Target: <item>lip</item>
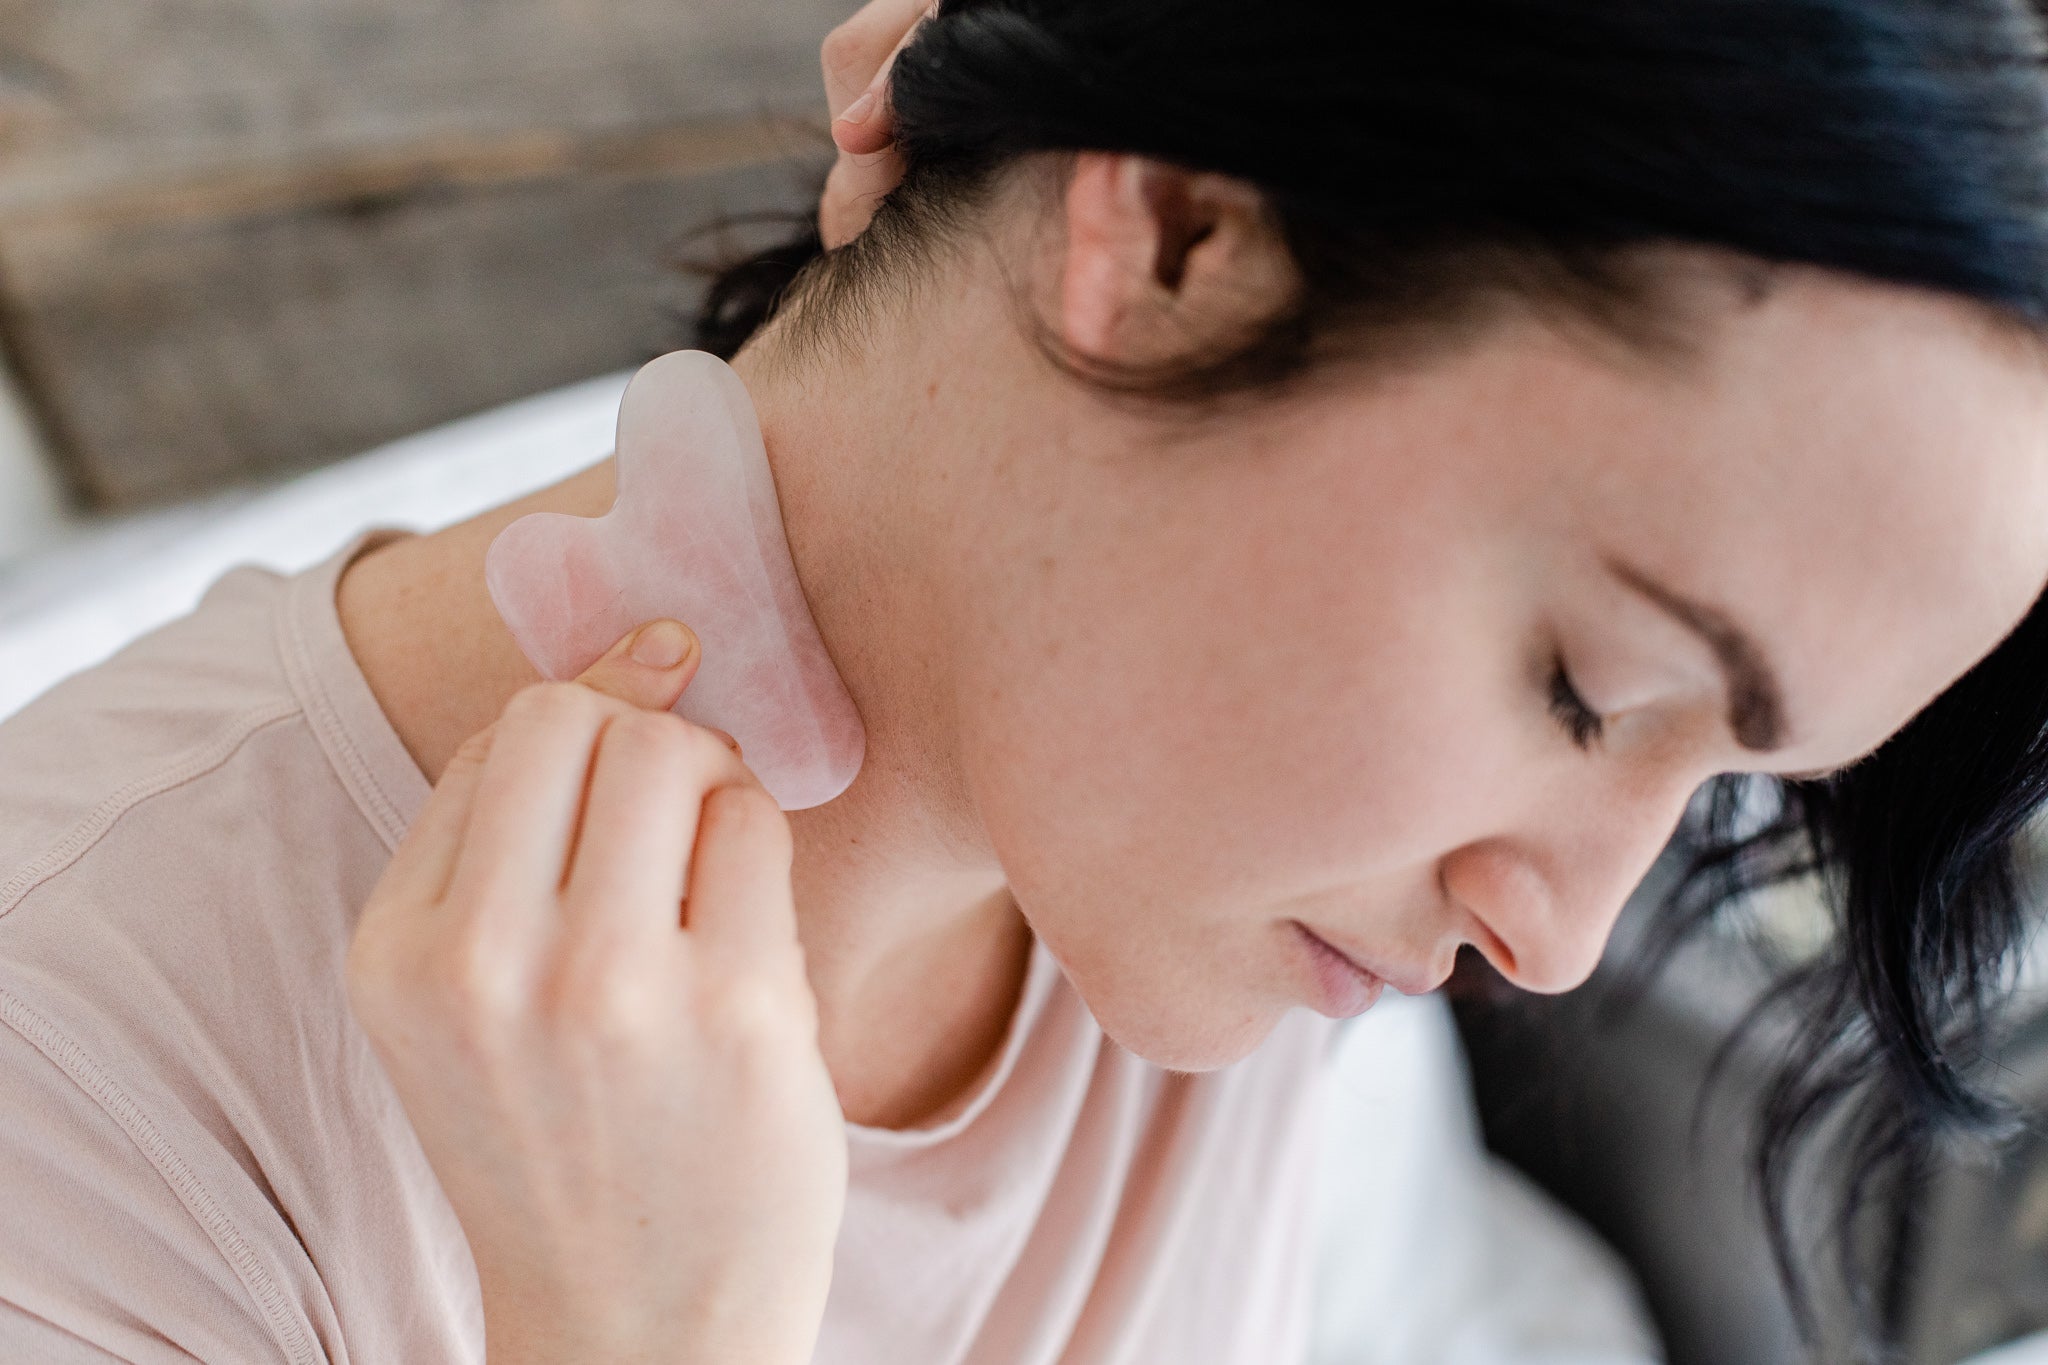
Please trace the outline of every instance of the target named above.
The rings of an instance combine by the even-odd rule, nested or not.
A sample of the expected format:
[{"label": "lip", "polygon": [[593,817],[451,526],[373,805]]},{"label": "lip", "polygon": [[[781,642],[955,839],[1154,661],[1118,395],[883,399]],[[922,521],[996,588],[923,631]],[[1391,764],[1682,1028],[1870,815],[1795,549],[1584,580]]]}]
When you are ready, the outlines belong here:
[{"label": "lip", "polygon": [[1364,1013],[1376,1003],[1387,982],[1362,968],[1345,954],[1297,921],[1295,925],[1313,969],[1317,990],[1313,1008],[1332,1019],[1347,1019]]},{"label": "lip", "polygon": [[1404,996],[1416,996],[1430,993],[1443,985],[1444,980],[1429,980],[1422,974],[1394,969],[1383,963],[1369,962],[1364,955],[1341,945],[1318,933],[1299,921],[1291,921],[1305,934],[1340,957],[1357,973],[1392,987]]}]

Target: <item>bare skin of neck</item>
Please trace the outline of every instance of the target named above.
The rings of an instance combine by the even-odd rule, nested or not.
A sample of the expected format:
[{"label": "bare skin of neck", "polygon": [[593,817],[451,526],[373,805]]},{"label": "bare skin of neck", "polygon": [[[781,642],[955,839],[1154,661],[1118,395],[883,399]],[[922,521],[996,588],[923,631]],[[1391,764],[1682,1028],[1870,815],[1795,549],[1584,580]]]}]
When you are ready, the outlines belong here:
[{"label": "bare skin of neck", "polygon": [[[898,494],[889,508],[862,488],[903,486],[888,477],[862,479],[859,452],[871,436],[877,450],[930,391],[914,384],[892,399],[868,378],[798,382],[742,356],[736,364],[760,408],[793,558],[819,627],[869,731],[866,762],[852,788],[829,804],[791,814],[796,849],[793,875],[802,941],[820,1010],[821,1046],[848,1119],[883,1129],[926,1126],[964,1108],[999,1056],[1028,966],[1032,937],[993,859],[959,818],[957,804],[937,800],[932,773],[944,773],[944,665],[927,642],[944,637],[918,613],[920,558],[912,538],[889,539],[888,528],[913,525]],[[517,689],[539,680],[496,613],[485,587],[482,560],[493,537],[510,522],[535,510],[599,516],[614,499],[613,465],[609,460],[565,481],[431,535],[399,539],[356,560],[341,581],[337,601],[345,637],[378,702],[427,779],[436,782],[460,742],[494,720]]]}]

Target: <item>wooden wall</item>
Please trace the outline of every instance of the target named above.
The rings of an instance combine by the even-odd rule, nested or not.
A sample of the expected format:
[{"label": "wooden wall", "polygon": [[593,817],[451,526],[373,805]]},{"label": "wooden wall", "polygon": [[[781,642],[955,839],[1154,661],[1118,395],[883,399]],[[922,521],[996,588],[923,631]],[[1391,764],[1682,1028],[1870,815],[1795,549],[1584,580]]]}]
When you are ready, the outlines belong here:
[{"label": "wooden wall", "polygon": [[[691,229],[723,215],[806,207],[827,149],[816,46],[853,0],[0,0],[0,338],[74,487],[94,506],[132,506],[321,462],[495,403],[638,362],[683,342],[671,319],[697,288],[664,263]],[[733,247],[768,234],[758,227],[729,235]]]}]

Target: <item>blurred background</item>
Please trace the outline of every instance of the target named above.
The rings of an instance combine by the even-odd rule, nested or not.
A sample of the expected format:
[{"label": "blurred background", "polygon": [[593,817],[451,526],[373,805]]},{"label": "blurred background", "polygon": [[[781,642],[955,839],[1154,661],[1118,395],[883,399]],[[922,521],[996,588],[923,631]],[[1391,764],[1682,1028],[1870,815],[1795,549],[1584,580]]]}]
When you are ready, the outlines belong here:
[{"label": "blurred background", "polygon": [[718,242],[689,232],[711,220],[802,207],[825,138],[817,43],[853,7],[845,0],[781,0],[771,5],[663,0],[471,0],[0,0],[0,342],[6,377],[0,422],[0,564],[107,518],[249,488],[497,403],[638,363],[680,343],[669,318],[692,305],[697,285],[671,264]]},{"label": "blurred background", "polygon": [[[827,151],[817,45],[852,0],[151,0],[0,0],[0,712],[196,599],[197,588],[260,541],[286,569],[323,556],[364,518],[406,511],[397,471],[448,457],[400,440],[479,413],[460,438],[528,487],[599,457],[625,371],[680,345],[701,284],[680,265],[731,255],[775,236],[812,205]],[[1632,906],[1600,977],[1572,996],[1465,1002],[1456,1015],[1484,1137],[1493,1153],[1582,1217],[1631,1267],[1675,1365],[1768,1365],[1800,1359],[1751,1202],[1742,1156],[1767,1048],[1738,1060],[1719,1089],[1701,1091],[1711,1054],[1779,966],[1827,943],[1815,900],[1795,891],[1694,942],[1632,1002],[1614,988],[1679,852],[1674,849]],[[2034,1135],[1995,1161],[1960,1150],[1879,1197],[1867,1230],[1888,1273],[1881,1305],[1910,1346],[1901,1365],[1945,1365],[2048,1326],[2048,1145]],[[2010,1094],[2048,1113],[2048,1020],[2028,994],[1997,1067]],[[520,492],[444,462],[440,482],[473,485],[471,504],[435,503],[443,522]],[[503,406],[559,390],[574,407]],[[297,477],[369,450],[314,481]]]}]

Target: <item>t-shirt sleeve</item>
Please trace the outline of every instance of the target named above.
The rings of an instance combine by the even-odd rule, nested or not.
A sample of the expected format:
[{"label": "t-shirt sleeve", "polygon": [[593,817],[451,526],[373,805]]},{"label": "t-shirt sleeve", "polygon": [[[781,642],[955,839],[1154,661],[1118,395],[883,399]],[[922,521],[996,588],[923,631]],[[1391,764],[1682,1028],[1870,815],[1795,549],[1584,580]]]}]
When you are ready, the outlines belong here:
[{"label": "t-shirt sleeve", "polygon": [[0,1009],[0,1095],[6,1096],[6,1120],[0,1123],[0,1361],[182,1363],[253,1365],[325,1359],[304,1342],[291,1350],[274,1335],[248,1283],[251,1266],[230,1264],[236,1237],[130,1097],[63,1037],[24,1035],[21,1013]]}]

